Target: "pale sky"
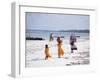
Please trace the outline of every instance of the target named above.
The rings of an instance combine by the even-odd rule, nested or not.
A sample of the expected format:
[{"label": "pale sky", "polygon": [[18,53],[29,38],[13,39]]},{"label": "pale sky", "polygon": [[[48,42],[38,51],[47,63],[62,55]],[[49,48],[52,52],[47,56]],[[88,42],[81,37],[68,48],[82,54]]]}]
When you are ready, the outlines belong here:
[{"label": "pale sky", "polygon": [[26,12],[26,29],[35,30],[80,30],[89,29],[89,25],[90,17],[87,15],[73,15],[69,14],[71,15],[67,14],[56,14],[44,13],[40,13]]}]

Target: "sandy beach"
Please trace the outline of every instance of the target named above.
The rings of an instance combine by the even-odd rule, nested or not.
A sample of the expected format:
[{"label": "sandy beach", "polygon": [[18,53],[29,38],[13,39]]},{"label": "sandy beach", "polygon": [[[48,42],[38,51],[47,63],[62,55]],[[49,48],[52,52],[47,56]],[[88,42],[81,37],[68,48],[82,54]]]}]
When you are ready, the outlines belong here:
[{"label": "sandy beach", "polygon": [[[45,67],[49,66],[47,67],[52,66],[67,66],[76,65],[80,65],[89,64],[89,39],[87,38],[79,38],[78,40],[77,38],[77,43],[76,43],[78,50],[76,51],[73,52],[75,53],[71,53],[70,49],[69,40],[67,39],[63,39],[62,47],[64,51],[64,56],[62,58],[58,58],[57,51],[57,44],[56,40],[55,40],[51,42],[48,41],[50,40],[35,41],[37,40],[26,40],[26,67],[43,67],[47,66]],[[49,48],[50,55],[53,56],[49,59],[47,60],[43,59],[45,58],[44,48],[45,50],[45,44],[48,44]]]}]

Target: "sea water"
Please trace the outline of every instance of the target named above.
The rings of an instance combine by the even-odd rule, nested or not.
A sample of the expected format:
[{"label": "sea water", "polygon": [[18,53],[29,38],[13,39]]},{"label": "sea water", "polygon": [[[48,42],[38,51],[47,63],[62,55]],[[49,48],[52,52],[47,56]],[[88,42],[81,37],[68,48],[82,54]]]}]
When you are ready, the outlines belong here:
[{"label": "sea water", "polygon": [[26,37],[40,38],[42,38],[46,40],[48,40],[50,38],[50,34],[53,33],[54,38],[58,38],[56,37],[61,36],[64,38],[69,38],[72,33],[73,35],[73,33],[79,38],[85,38],[83,37],[88,38],[89,38],[89,32],[83,32],[79,31],[81,32],[73,31],[57,31],[43,30],[26,30]]}]

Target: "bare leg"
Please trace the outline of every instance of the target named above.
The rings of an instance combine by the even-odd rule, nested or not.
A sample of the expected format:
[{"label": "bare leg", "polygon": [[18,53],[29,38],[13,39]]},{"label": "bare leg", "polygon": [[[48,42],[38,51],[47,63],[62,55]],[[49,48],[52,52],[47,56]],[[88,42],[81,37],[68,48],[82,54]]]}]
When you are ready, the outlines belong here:
[{"label": "bare leg", "polygon": [[46,56],[45,59],[46,60],[49,58]]},{"label": "bare leg", "polygon": [[71,48],[71,53],[73,53],[73,50]]}]

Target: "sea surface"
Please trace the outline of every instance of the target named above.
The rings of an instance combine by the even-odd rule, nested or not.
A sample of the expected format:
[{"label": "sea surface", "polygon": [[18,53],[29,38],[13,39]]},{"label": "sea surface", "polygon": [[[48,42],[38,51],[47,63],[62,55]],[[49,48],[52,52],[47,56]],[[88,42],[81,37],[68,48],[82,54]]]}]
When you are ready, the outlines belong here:
[{"label": "sea surface", "polygon": [[57,31],[43,30],[26,30],[26,37],[31,37],[35,38],[39,37],[37,38],[42,38],[46,40],[49,39],[51,33],[53,33],[54,38],[58,38],[56,37],[61,36],[64,38],[69,38],[71,34],[75,34],[76,36],[80,38],[85,38],[83,37],[88,38],[89,38],[89,32],[84,31],[80,32],[82,31]]}]

